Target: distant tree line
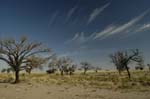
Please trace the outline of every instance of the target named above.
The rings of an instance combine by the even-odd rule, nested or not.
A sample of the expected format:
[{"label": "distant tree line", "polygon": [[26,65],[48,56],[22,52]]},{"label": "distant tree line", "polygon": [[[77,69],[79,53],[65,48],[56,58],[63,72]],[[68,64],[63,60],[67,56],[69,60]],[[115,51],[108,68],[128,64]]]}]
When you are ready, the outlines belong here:
[{"label": "distant tree line", "polygon": [[[52,59],[51,60],[48,66],[49,68],[46,72],[49,74],[55,73],[57,71],[61,72],[60,73],[60,75],[64,75],[64,74],[68,75],[72,75],[77,69],[79,66],[77,66],[77,65],[73,63],[72,59],[71,59],[68,57],[61,57],[57,58],[55,57]],[[84,70],[83,71],[84,76],[88,70],[92,70],[92,69],[96,72],[97,72],[102,69],[99,67],[93,67],[90,63],[86,62],[81,62],[80,65],[81,66],[80,70]]]}]

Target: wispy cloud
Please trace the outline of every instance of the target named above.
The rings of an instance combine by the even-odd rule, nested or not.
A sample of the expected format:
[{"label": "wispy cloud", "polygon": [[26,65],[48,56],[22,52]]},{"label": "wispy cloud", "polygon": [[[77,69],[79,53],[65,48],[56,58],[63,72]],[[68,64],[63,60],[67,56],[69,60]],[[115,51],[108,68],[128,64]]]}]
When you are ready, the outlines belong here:
[{"label": "wispy cloud", "polygon": [[137,23],[141,20],[142,20],[144,16],[148,14],[149,10],[146,11],[142,13],[138,16],[129,21],[124,24],[118,25],[120,24],[114,23],[109,25],[103,30],[99,32],[94,32],[90,34],[92,35],[85,35],[85,33],[84,32],[78,33],[77,33],[70,39],[66,42],[64,43],[68,46],[66,47],[71,49],[71,51],[81,51],[86,50],[90,48],[89,46],[94,42],[95,42],[96,39],[101,39],[99,40],[105,39],[110,36],[115,35],[122,33],[128,33],[132,31],[133,32],[132,34],[136,32],[137,30],[138,32],[141,31],[150,30],[150,24],[145,24],[137,26],[138,25]]},{"label": "wispy cloud", "polygon": [[85,37],[84,32],[80,32],[82,33],[76,33],[73,38],[67,41],[66,44],[74,43],[78,44],[82,44],[86,42],[87,41],[87,37]]},{"label": "wispy cloud", "polygon": [[99,8],[94,9],[90,15],[89,19],[88,20],[88,24],[92,22],[102,11],[110,5],[110,3],[108,3],[103,6]]},{"label": "wispy cloud", "polygon": [[66,41],[65,44],[69,50],[74,51],[79,51],[88,49],[88,42],[91,42],[93,38],[95,35],[95,33],[93,33],[93,34],[89,36],[85,36],[84,32],[80,32],[82,33],[76,33],[73,38]]},{"label": "wispy cloud", "polygon": [[51,16],[49,21],[49,25],[53,25],[53,24],[56,20],[59,13],[57,10],[56,12],[54,12]]},{"label": "wispy cloud", "polygon": [[77,10],[78,6],[75,6],[69,10],[67,14],[66,21],[67,22],[72,16],[76,10]]},{"label": "wispy cloud", "polygon": [[148,12],[147,10],[146,12],[145,12],[138,16],[126,23],[121,26],[120,26],[108,34],[108,36],[111,35],[113,35],[124,31],[134,25],[144,17]]},{"label": "wispy cloud", "polygon": [[[106,36],[103,38],[109,37],[109,36],[117,34],[126,32],[129,28],[130,30],[132,26],[133,26],[143,18],[149,11],[148,9],[147,11],[146,11],[133,19],[126,23],[120,26],[115,26],[117,25],[111,26],[109,27],[103,30],[103,31],[96,34],[95,39],[99,39],[104,36]],[[148,27],[147,25],[146,27]]]},{"label": "wispy cloud", "polygon": [[136,31],[136,32],[140,32],[150,30],[150,23],[146,24],[145,24],[139,27]]},{"label": "wispy cloud", "polygon": [[106,37],[104,36],[111,32],[115,29],[116,29],[116,26],[115,25],[111,25],[107,27],[102,31],[98,33],[96,33],[95,37],[92,39],[96,39]]}]

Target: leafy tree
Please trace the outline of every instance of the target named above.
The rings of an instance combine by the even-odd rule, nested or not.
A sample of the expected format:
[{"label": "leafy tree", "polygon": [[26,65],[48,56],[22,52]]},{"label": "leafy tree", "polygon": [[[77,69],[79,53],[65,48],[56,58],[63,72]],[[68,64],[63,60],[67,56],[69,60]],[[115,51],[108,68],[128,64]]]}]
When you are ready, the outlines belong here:
[{"label": "leafy tree", "polygon": [[82,62],[80,63],[82,68],[83,70],[84,68],[84,74],[86,74],[87,70],[89,70],[91,68],[91,64],[87,62]]},{"label": "leafy tree", "polygon": [[33,56],[34,55],[45,52],[50,52],[50,49],[46,48],[42,46],[42,43],[33,42],[29,42],[27,38],[28,37],[22,37],[18,40],[16,40],[12,38],[13,39],[6,39],[0,40],[0,60],[2,60],[6,62],[9,66],[14,69],[15,73],[15,79],[14,83],[18,83],[19,81],[19,74],[20,70],[22,70],[26,69],[27,65],[26,65],[28,62],[28,58]]},{"label": "leafy tree", "polygon": [[120,75],[121,71],[122,71],[126,70],[128,74],[129,80],[131,77],[131,75],[130,74],[128,65],[133,61],[138,62],[140,62],[142,58],[141,57],[140,53],[138,49],[134,49],[136,50],[123,51],[119,51],[115,53],[110,55],[110,57],[112,61],[116,67],[116,68],[119,72]]}]

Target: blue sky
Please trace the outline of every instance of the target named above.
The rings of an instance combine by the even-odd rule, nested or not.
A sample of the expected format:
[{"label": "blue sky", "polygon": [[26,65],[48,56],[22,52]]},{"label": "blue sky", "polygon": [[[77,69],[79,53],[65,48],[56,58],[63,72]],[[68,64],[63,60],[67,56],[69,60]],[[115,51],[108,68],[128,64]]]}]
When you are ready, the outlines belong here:
[{"label": "blue sky", "polygon": [[110,60],[108,56],[113,52],[122,49],[126,49],[139,48],[143,53],[145,57],[146,63],[149,63],[150,59],[149,55],[150,45],[149,47],[150,38],[149,40],[150,34],[150,0],[0,0],[0,37],[4,38],[5,37],[13,37],[18,38],[22,35],[28,36],[31,40],[38,41],[42,42],[52,48],[54,52],[61,56],[68,56],[75,60],[74,61],[78,63],[81,61],[88,61],[95,65],[103,66],[101,67],[105,68],[111,68]]}]

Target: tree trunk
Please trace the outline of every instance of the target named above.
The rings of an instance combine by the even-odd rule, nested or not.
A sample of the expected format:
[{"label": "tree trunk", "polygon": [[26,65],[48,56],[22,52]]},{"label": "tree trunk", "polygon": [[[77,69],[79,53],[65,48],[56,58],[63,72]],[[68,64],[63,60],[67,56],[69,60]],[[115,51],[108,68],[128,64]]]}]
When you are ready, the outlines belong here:
[{"label": "tree trunk", "polygon": [[16,70],[15,73],[15,79],[14,83],[19,83],[19,70]]},{"label": "tree trunk", "polygon": [[70,70],[69,75],[73,75],[73,72],[71,71]]},{"label": "tree trunk", "polygon": [[119,74],[120,77],[121,75],[121,70],[118,70]]},{"label": "tree trunk", "polygon": [[86,70],[84,70],[84,76],[86,74]]},{"label": "tree trunk", "polygon": [[61,74],[63,77],[63,70],[61,70]]},{"label": "tree trunk", "polygon": [[28,73],[31,74],[31,68]]},{"label": "tree trunk", "polygon": [[131,80],[131,77],[128,66],[125,66],[127,71],[129,80]]},{"label": "tree trunk", "polygon": [[31,74],[31,70],[33,69],[29,69],[27,70],[28,74]]},{"label": "tree trunk", "polygon": [[95,70],[96,74],[98,71],[99,70]]}]

